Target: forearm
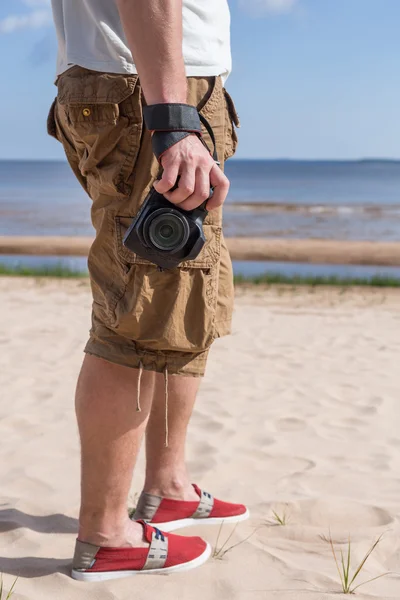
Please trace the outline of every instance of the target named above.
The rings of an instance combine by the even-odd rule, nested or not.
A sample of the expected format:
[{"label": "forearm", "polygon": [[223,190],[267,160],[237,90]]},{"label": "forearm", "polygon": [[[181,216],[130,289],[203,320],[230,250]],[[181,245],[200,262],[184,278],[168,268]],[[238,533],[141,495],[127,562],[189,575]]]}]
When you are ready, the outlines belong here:
[{"label": "forearm", "polygon": [[182,52],[182,0],[116,0],[126,37],[134,59],[147,103],[151,104],[173,102],[181,102],[186,103],[187,87],[184,62]]}]

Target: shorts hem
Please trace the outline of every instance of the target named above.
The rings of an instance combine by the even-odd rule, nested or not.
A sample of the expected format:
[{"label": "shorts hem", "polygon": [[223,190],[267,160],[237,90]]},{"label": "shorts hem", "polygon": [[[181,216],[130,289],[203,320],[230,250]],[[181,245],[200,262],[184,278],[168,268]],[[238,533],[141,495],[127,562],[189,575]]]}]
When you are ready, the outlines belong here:
[{"label": "shorts hem", "polygon": [[164,373],[166,369],[170,375],[176,375],[198,377],[203,377],[205,373],[208,351],[208,349],[198,354],[180,353],[177,357],[174,351],[156,352],[145,350],[137,352],[134,348],[130,347],[129,349],[107,343],[105,347],[103,343],[90,338],[84,350],[85,353],[125,367],[139,369],[141,365],[144,370],[160,373]]}]

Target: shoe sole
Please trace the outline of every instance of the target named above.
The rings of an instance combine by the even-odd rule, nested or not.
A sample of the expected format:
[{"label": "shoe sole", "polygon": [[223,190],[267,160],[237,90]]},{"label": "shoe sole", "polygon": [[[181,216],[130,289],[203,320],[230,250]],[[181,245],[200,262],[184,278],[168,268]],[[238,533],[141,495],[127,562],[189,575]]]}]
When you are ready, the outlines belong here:
[{"label": "shoe sole", "polygon": [[121,571],[99,572],[84,572],[72,570],[71,575],[73,579],[84,582],[95,582],[123,578],[136,575],[155,574],[167,575],[168,574],[186,571],[199,567],[205,563],[210,558],[212,550],[210,545],[207,542],[207,546],[202,555],[189,562],[180,564],[170,567],[159,569]]},{"label": "shoe sole", "polygon": [[162,523],[149,523],[149,525],[157,528],[167,533],[173,531],[186,527],[202,525],[219,525],[223,523],[238,523],[249,519],[250,515],[249,510],[246,510],[246,512],[240,515],[222,518],[189,518],[173,521]]}]

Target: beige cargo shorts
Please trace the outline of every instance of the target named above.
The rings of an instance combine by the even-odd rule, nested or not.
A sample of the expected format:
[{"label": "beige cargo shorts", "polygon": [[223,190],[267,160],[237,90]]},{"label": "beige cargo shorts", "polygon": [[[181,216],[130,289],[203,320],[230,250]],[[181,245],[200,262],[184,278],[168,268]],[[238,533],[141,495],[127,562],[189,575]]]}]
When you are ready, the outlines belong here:
[{"label": "beige cargo shorts", "polygon": [[[143,122],[142,111],[143,96],[138,76],[101,73],[75,66],[60,76],[57,81],[58,93],[48,115],[48,132],[61,142],[73,171],[92,201],[91,216],[96,235],[90,251],[88,261],[93,299],[92,326],[85,352],[123,366],[181,375],[200,376],[204,374],[208,351],[214,339],[230,332],[233,303],[233,287],[232,266],[222,231],[222,209],[211,211],[205,219],[204,229],[207,242],[197,259],[182,263],[178,268],[161,272],[155,266],[124,247],[122,241],[125,233],[159,174],[160,167],[152,152],[151,137]],[[195,105],[210,123],[215,134],[218,154],[221,164],[235,153],[237,142],[235,126],[239,125],[235,108],[219,77],[189,77],[188,82],[188,103]],[[205,129],[204,138],[211,150],[211,141]]]}]

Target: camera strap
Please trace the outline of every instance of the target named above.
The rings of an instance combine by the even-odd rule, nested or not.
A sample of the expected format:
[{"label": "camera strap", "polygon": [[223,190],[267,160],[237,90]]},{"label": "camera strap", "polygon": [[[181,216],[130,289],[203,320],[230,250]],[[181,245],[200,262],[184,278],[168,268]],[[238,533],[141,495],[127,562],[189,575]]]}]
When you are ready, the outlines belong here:
[{"label": "camera strap", "polygon": [[[213,150],[212,155],[215,162],[219,164],[218,156],[217,152],[215,136],[213,130],[211,126],[207,120],[203,115],[199,114],[200,121],[201,121],[206,129],[210,137],[213,144]],[[211,155],[211,153],[208,147],[203,138],[201,138],[201,140],[210,153]]]},{"label": "camera strap", "polygon": [[143,115],[146,126],[152,134],[152,145],[154,154],[159,162],[162,156],[168,149],[188,136],[196,133],[209,152],[210,151],[203,138],[201,124],[203,124],[209,134],[214,147],[212,155],[214,160],[218,162],[214,132],[205,117],[199,113],[195,107],[190,105],[178,103],[166,103],[143,106]]}]

